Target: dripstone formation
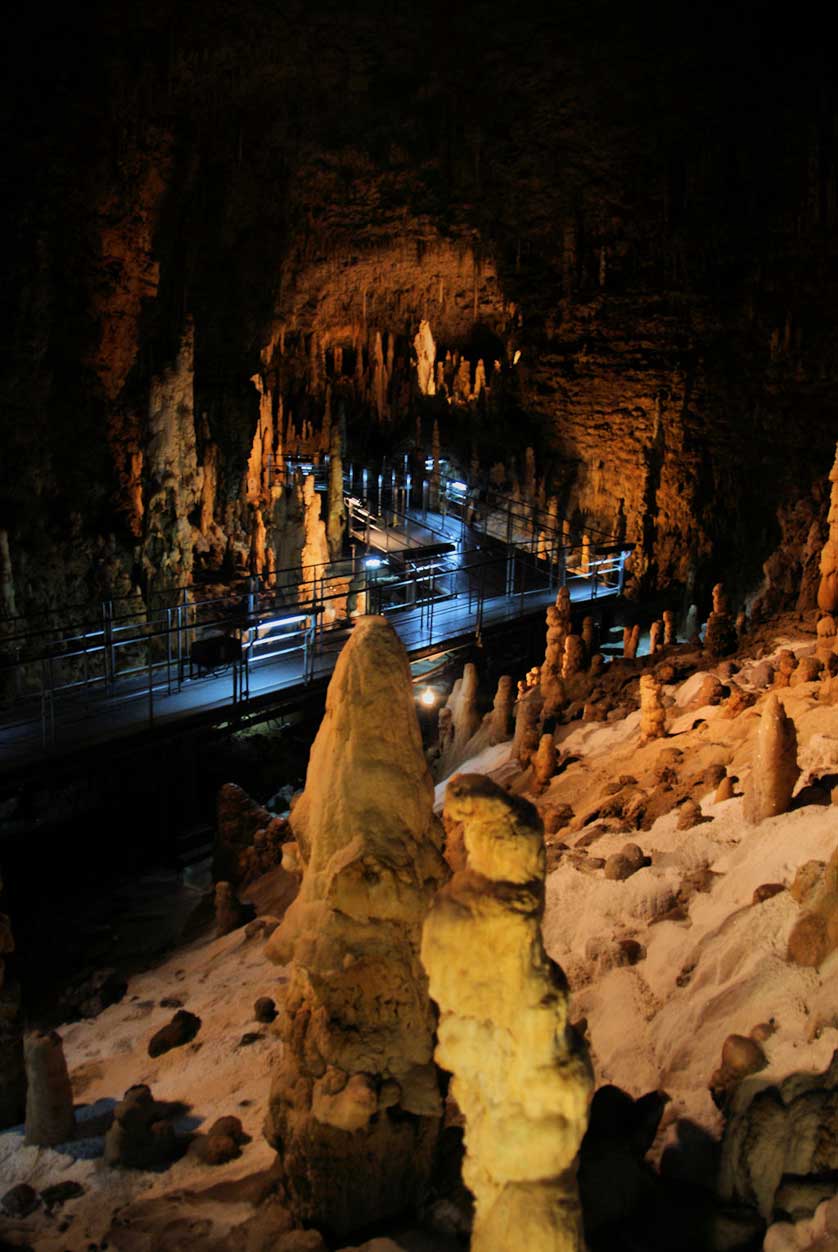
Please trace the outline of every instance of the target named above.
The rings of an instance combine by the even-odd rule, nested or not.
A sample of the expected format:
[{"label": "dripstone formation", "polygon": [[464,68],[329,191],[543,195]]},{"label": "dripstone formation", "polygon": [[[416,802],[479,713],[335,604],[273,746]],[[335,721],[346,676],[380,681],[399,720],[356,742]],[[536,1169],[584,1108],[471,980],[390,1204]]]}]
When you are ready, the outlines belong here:
[{"label": "dripstone formation", "polygon": [[436,1060],[453,1074],[451,1090],[466,1120],[464,1178],[477,1202],[471,1252],[498,1252],[502,1249],[525,1248],[530,1252],[580,1252],[584,1245],[575,1161],[585,1129],[592,1078],[585,1051],[567,1021],[568,993],[562,970],[545,954],[541,931],[544,902],[545,856],[542,826],[533,806],[509,795],[482,775],[457,775],[446,791],[446,820],[463,823],[468,862],[437,895],[423,931],[422,960],[429,974],[431,995],[441,1009]]},{"label": "dripstone formation", "polygon": [[755,745],[751,779],[745,793],[744,813],[747,820],[754,824],[787,811],[800,770],[797,761],[797,737],[794,723],[787,715],[776,694],[770,693],[763,708]]},{"label": "dripstone formation", "polygon": [[288,1203],[298,1220],[342,1234],[412,1206],[428,1176],[442,1108],[433,1058],[434,1016],[419,955],[421,927],[432,897],[449,874],[441,853],[441,830],[433,814],[433,784],[425,761],[406,655],[392,627],[381,617],[360,618],[336,666],[328,691],[325,716],[312,748],[305,789],[290,817],[304,867],[300,894],[265,949],[273,962],[290,965],[290,977],[278,1023],[284,1047],[273,1074],[265,1134],[279,1152]]}]

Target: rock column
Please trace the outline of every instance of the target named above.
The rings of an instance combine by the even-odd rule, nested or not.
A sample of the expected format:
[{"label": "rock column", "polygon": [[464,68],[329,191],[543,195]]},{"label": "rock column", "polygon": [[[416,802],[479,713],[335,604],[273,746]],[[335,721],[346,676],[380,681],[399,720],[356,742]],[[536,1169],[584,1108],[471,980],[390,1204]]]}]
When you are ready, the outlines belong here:
[{"label": "rock column", "polygon": [[453,1074],[451,1091],[465,1117],[464,1179],[477,1204],[470,1252],[498,1252],[512,1248],[536,1252],[582,1252],[584,1245],[575,1163],[586,1124],[592,1079],[584,1048],[568,1024],[568,992],[562,971],[544,952],[541,930],[544,902],[545,855],[542,828],[535,809],[525,801],[511,797],[482,775],[459,775],[448,784],[445,819],[463,823],[467,863],[437,896],[423,930],[422,959],[429,974],[431,994],[441,1008],[436,1059]]},{"label": "rock column", "polygon": [[304,868],[300,893],[265,949],[270,959],[291,969],[279,1023],[284,1047],[273,1074],[265,1133],[279,1153],[287,1202],[298,1221],[327,1229],[339,1237],[415,1205],[429,1174],[442,1109],[432,1054],[435,1020],[419,955],[421,926],[433,895],[448,873],[441,851],[442,831],[433,814],[433,786],[423,753],[407,657],[392,627],[381,617],[360,618],[335,668],[328,692],[325,716],[312,748],[305,789],[290,818]]}]

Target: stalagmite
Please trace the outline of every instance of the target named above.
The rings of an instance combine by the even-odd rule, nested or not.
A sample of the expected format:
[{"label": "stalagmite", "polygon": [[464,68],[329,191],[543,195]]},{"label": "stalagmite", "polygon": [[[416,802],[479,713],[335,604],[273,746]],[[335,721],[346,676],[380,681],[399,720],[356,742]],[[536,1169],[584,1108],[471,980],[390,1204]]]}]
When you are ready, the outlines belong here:
[{"label": "stalagmite", "polygon": [[581,635],[585,650],[587,663],[589,664],[595,650],[594,644],[595,640],[595,625],[592,617],[586,616],[582,621]]},{"label": "stalagmite", "polygon": [[568,589],[562,586],[558,592],[555,605],[548,607],[546,616],[547,624],[545,659],[541,669],[540,678],[541,694],[543,698],[545,716],[550,716],[565,702],[566,696],[562,675],[565,641],[571,630],[571,605]]},{"label": "stalagmite", "polygon": [[794,723],[787,715],[776,694],[772,692],[767,698],[763,707],[754,750],[751,778],[745,789],[744,814],[747,820],[754,824],[787,811],[800,770],[797,761],[797,737]]},{"label": "stalagmite", "polygon": [[27,1082],[25,1143],[45,1147],[55,1146],[70,1139],[74,1131],[73,1095],[60,1036],[53,1031],[43,1032],[36,1031],[26,1036],[24,1043],[24,1052]]},{"label": "stalagmite", "polygon": [[[464,667],[462,678],[455,682],[440,718],[440,751],[434,773],[438,779],[446,777],[466,759],[463,751],[480,726],[481,719],[477,709],[478,677],[476,666],[469,662]],[[447,712],[449,716],[443,718],[442,714]]]},{"label": "stalagmite", "polygon": [[666,712],[661,699],[661,685],[652,674],[643,674],[640,679],[640,724],[641,744],[666,735]]},{"label": "stalagmite", "polygon": [[416,353],[417,367],[417,378],[420,391],[423,395],[434,395],[436,391],[434,376],[434,363],[436,355],[436,346],[428,320],[422,320],[414,340],[414,349]]},{"label": "stalagmite", "polygon": [[270,959],[291,969],[278,1023],[284,1047],[273,1074],[265,1134],[279,1151],[286,1201],[297,1219],[343,1234],[414,1205],[428,1177],[442,1108],[432,1057],[435,1021],[419,956],[420,928],[433,895],[448,874],[441,853],[441,831],[433,813],[433,785],[426,765],[406,654],[392,627],[382,617],[360,618],[338,661],[328,691],[325,716],[311,751],[305,789],[290,818],[305,869],[299,895],[265,948]]},{"label": "stalagmite", "polygon": [[566,680],[585,671],[587,660],[583,641],[580,636],[569,635],[565,638],[562,668],[562,678]]},{"label": "stalagmite", "polygon": [[515,706],[515,729],[513,741],[513,755],[525,769],[539,744],[539,725],[542,713],[543,703],[538,687],[533,687],[520,696]]},{"label": "stalagmite", "polygon": [[335,562],[342,556],[344,536],[346,528],[346,510],[344,502],[342,454],[340,428],[336,427],[332,429],[328,481],[326,534],[330,559]]},{"label": "stalagmite", "polygon": [[584,533],[582,537],[582,542],[580,564],[582,574],[586,577],[591,573],[591,540],[588,534]]},{"label": "stalagmite", "polygon": [[543,734],[540,739],[537,750],[533,759],[533,790],[537,793],[545,789],[556,772],[558,758],[554,741],[552,734]]},{"label": "stalagmite", "polygon": [[516,695],[515,684],[512,676],[502,676],[499,680],[493,704],[493,709],[487,716],[490,744],[497,744],[508,740],[511,736],[512,719]]},{"label": "stalagmite", "polygon": [[651,625],[650,630],[650,643],[649,654],[653,656],[660,651],[661,645],[661,639],[663,632],[663,622],[655,620]]},{"label": "stalagmite", "polygon": [[824,613],[832,614],[838,612],[838,445],[836,445],[836,455],[829,477],[831,485],[830,504],[828,516],[829,534],[821,553],[820,564],[820,580],[817,598],[818,608]]},{"label": "stalagmite", "polygon": [[662,616],[663,620],[664,636],[663,642],[665,647],[673,646],[677,641],[675,626],[675,616],[672,610],[664,610]]},{"label": "stalagmite", "polygon": [[304,479],[302,494],[304,513],[304,540],[301,555],[302,579],[304,586],[314,577],[321,577],[324,572],[323,568],[329,561],[329,552],[325,524],[321,519],[321,504],[320,497],[316,491],[314,477],[310,475]]},{"label": "stalagmite", "polygon": [[541,928],[544,906],[545,852],[541,825],[533,806],[509,796],[484,776],[462,775],[449,782],[445,807],[446,819],[463,823],[468,863],[437,896],[423,930],[422,959],[429,974],[431,994],[441,1008],[436,1060],[453,1074],[451,1091],[465,1118],[464,1180],[474,1195],[476,1206],[471,1252],[505,1252],[514,1248],[535,1252],[581,1252],[584,1245],[575,1163],[586,1124],[592,1077],[583,1046],[568,1023],[568,992],[563,973],[544,952]]},{"label": "stalagmite", "polygon": [[623,650],[624,656],[628,659],[635,659],[636,657],[640,639],[640,627],[638,623],[632,627],[624,626],[623,635]]},{"label": "stalagmite", "polygon": [[712,657],[719,657],[727,655],[736,650],[738,641],[734,621],[729,612],[728,604],[723,585],[719,583],[714,586],[712,594],[713,598],[713,609],[708,619],[705,633],[704,644],[705,651]]}]

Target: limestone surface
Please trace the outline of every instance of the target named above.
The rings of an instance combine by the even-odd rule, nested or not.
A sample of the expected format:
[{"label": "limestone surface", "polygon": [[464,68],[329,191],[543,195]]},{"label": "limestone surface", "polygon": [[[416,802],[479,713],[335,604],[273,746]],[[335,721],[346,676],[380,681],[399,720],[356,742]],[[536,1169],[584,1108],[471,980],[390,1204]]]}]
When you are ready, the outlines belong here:
[{"label": "limestone surface", "polygon": [[381,617],[360,618],[336,666],[328,691],[325,716],[311,750],[305,789],[291,817],[304,869],[300,893],[266,947],[268,958],[291,969],[278,1024],[284,1047],[273,1072],[266,1136],[279,1151],[287,1202],[298,1219],[341,1235],[414,1204],[428,1176],[439,1124],[441,1103],[433,1057],[434,1014],[419,956],[420,930],[431,899],[448,872],[441,851],[441,829],[433,814],[433,784],[425,761],[406,653],[391,626]]},{"label": "limestone surface", "polygon": [[568,994],[563,973],[544,951],[541,928],[544,905],[545,851],[541,823],[532,805],[510,796],[482,775],[458,775],[447,785],[446,817],[463,823],[468,862],[437,895],[423,931],[422,958],[429,975],[431,994],[441,1009],[436,1060],[453,1074],[451,1091],[466,1119],[464,1180],[475,1196],[476,1208],[471,1252],[495,1252],[509,1248],[527,1248],[529,1252],[580,1252],[584,1245],[576,1176],[576,1159],[587,1120],[592,1075],[583,1046],[567,1022]]}]

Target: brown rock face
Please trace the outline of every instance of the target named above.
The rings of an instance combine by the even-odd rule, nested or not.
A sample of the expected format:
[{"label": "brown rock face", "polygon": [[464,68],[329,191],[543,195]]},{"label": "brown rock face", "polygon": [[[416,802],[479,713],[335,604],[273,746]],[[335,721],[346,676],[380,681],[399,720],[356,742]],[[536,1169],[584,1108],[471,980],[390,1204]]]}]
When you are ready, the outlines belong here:
[{"label": "brown rock face", "polygon": [[0,1129],[18,1124],[23,1116],[25,1106],[26,1082],[24,1063],[20,988],[17,982],[9,976],[6,958],[14,953],[15,945],[10,922],[6,914],[0,914]]},{"label": "brown rock face", "polygon": [[747,820],[755,824],[787,811],[795,784],[800,774],[800,769],[797,763],[797,737],[794,723],[786,714],[776,695],[772,693],[767,698],[763,708],[754,750],[751,779],[746,787],[744,810]]},{"label": "brown rock face", "polygon": [[422,933],[422,960],[429,974],[431,994],[441,1008],[436,1059],[453,1074],[451,1090],[466,1119],[463,1178],[475,1197],[476,1210],[471,1252],[493,1252],[518,1246],[534,1252],[580,1252],[584,1246],[575,1162],[585,1128],[592,1081],[586,1054],[567,1020],[567,989],[563,974],[544,952],[541,934],[544,899],[545,852],[541,825],[533,806],[509,796],[482,775],[459,775],[449,782],[445,814],[464,825],[468,863],[436,897]]},{"label": "brown rock face", "polygon": [[817,597],[818,608],[824,613],[832,614],[838,611],[838,447],[836,447],[835,460],[829,476],[831,491],[828,518],[829,534],[822,550],[820,561],[820,580]]},{"label": "brown rock face", "polygon": [[442,1108],[432,1056],[435,1019],[419,957],[420,928],[433,894],[449,873],[441,856],[441,831],[432,813],[433,785],[425,763],[406,654],[393,629],[383,618],[360,618],[331,678],[324,719],[311,751],[305,790],[291,818],[305,868],[300,893],[265,949],[271,961],[290,965],[290,979],[279,1019],[284,1048],[273,1073],[266,1136],[279,1150],[288,1202],[297,1218],[342,1234],[396,1213],[415,1202],[429,1173]]}]

